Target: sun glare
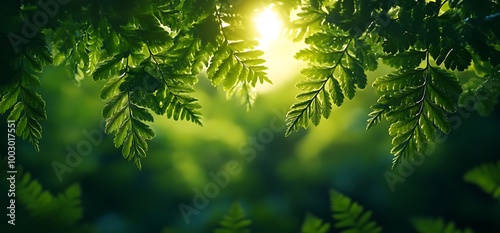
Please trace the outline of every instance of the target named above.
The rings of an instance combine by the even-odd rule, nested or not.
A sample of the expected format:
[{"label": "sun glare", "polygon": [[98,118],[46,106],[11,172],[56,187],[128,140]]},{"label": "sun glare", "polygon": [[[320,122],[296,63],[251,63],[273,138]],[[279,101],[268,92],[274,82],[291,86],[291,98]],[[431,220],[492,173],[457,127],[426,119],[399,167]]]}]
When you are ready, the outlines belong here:
[{"label": "sun glare", "polygon": [[265,47],[273,41],[279,37],[281,29],[281,22],[277,14],[272,11],[272,6],[267,8],[262,12],[255,18],[256,27],[259,32],[260,36],[259,42],[259,46],[261,49]]}]

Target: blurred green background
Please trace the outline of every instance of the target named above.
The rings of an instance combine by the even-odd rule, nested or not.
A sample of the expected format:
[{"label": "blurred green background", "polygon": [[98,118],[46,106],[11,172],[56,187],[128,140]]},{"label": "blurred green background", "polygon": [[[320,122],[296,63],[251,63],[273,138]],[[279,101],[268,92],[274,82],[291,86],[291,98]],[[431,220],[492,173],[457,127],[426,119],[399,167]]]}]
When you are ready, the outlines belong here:
[{"label": "blurred green background", "polygon": [[[371,86],[357,93],[355,99],[348,101],[340,109],[335,107],[331,118],[316,126],[284,138],[284,128],[270,134],[270,123],[278,127],[284,125],[284,116],[298,91],[292,85],[302,78],[296,73],[292,76],[271,70],[270,75],[276,84],[263,90],[250,113],[240,107],[237,99],[227,100],[223,91],[214,87],[202,76],[196,88],[204,117],[204,128],[188,122],[177,122],[158,115],[152,125],[157,135],[152,141],[140,172],[132,162],[125,160],[113,144],[111,135],[104,136],[102,142],[92,146],[89,154],[59,180],[52,166],[54,162],[66,164],[67,147],[76,149],[81,141],[89,141],[82,131],[100,130],[102,102],[99,98],[99,91],[103,84],[86,77],[78,86],[69,78],[64,68],[48,67],[43,74],[40,92],[46,101],[49,119],[42,123],[44,131],[39,153],[35,152],[32,146],[18,138],[17,164],[21,165],[51,193],[58,194],[72,184],[80,183],[82,194],[83,217],[80,222],[91,226],[101,233],[124,232],[212,232],[232,203],[239,200],[252,222],[252,232],[298,232],[307,211],[326,220],[331,219],[328,196],[330,188],[336,189],[374,212],[374,217],[388,233],[412,232],[410,218],[415,217],[440,217],[455,222],[460,227],[469,226],[477,232],[500,232],[500,204],[477,187],[462,180],[465,172],[482,163],[497,161],[500,129],[500,112],[498,108],[490,117],[480,117],[475,113],[468,113],[444,143],[437,144],[436,150],[403,182],[395,184],[392,192],[383,174],[391,168],[391,139],[387,132],[387,121],[367,132],[365,128],[368,113],[377,96]],[[198,214],[190,216],[190,223],[186,225],[178,205],[184,203],[193,206],[194,189],[201,190],[213,180],[208,173],[224,171],[230,161],[237,161],[241,168],[241,173],[231,177],[228,185],[220,190]],[[20,203],[17,207],[17,229],[37,229],[36,232],[54,232],[54,223],[36,220]],[[369,82],[389,71],[383,67],[376,72],[369,74]],[[6,124],[2,124],[1,141],[6,142]],[[254,160],[248,161],[252,150],[256,152]],[[257,139],[258,146],[251,147],[250,142]],[[7,192],[2,184],[2,196]],[[1,122],[5,122],[5,116],[1,116]]]}]

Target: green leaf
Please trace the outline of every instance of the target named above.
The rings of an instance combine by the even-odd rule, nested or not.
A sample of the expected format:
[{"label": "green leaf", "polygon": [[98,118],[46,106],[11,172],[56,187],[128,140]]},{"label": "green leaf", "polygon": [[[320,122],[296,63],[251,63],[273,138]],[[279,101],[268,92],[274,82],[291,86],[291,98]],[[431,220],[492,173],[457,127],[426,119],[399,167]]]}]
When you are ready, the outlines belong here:
[{"label": "green leaf", "polygon": [[372,110],[374,110],[370,113],[369,114],[370,118],[367,121],[367,126],[366,128],[367,130],[376,125],[382,120],[383,116],[383,114],[387,111],[389,106],[385,104],[376,104],[371,107]]},{"label": "green leaf", "polygon": [[119,91],[119,87],[121,84],[123,80],[122,77],[124,76],[118,76],[120,77],[115,77],[108,80],[108,81],[101,90],[100,97],[103,100],[107,99],[113,96]]},{"label": "green leaf", "polygon": [[399,69],[413,69],[419,66],[422,61],[425,60],[425,51],[412,50],[408,50],[410,51],[407,51],[395,54],[389,54],[382,57],[384,63],[394,68]]},{"label": "green leaf", "polygon": [[[197,103],[196,104],[197,99],[183,94],[183,86],[175,86],[173,85],[164,90],[165,99],[160,107],[166,110],[167,116],[168,118],[172,118],[175,120],[187,120],[202,126],[201,116],[201,112],[198,110],[202,107]],[[181,90],[181,92],[177,92],[177,90]]]},{"label": "green leaf", "polygon": [[470,66],[472,59],[472,57],[468,50],[464,47],[456,44],[456,42],[441,43],[442,48],[439,54],[435,59],[437,65],[441,65],[443,62],[447,69],[462,71],[466,70]]},{"label": "green leaf", "polygon": [[18,96],[20,92],[20,88],[18,87],[14,87],[4,95],[2,97],[0,103],[0,114],[3,114],[9,109],[17,103]]},{"label": "green leaf", "polygon": [[114,57],[99,64],[96,70],[94,71],[93,76],[94,80],[104,80],[112,77],[119,73],[120,70],[123,69],[123,60],[130,54],[126,53],[119,53],[114,56]]},{"label": "green leaf", "polygon": [[149,112],[147,109],[140,107],[136,105],[131,105],[130,107],[134,118],[136,118],[142,121],[154,122],[153,121],[153,117]]}]

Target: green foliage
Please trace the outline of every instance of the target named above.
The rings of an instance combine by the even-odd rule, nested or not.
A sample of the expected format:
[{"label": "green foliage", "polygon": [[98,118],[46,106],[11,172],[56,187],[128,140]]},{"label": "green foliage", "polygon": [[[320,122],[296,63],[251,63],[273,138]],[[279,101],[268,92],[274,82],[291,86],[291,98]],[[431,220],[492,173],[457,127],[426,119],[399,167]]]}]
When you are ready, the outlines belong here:
[{"label": "green foliage", "polygon": [[457,228],[453,222],[446,223],[441,219],[416,218],[412,220],[412,222],[414,227],[417,231],[419,233],[473,233],[473,231],[467,228],[463,231],[458,229]]},{"label": "green foliage", "polygon": [[486,192],[492,195],[493,198],[500,200],[500,162],[495,163],[489,163],[483,164],[474,168],[466,173],[464,177],[465,181],[472,183],[482,188]]},{"label": "green foliage", "polygon": [[[382,230],[375,221],[371,220],[372,215],[372,211],[365,211],[363,207],[353,201],[348,197],[334,190],[331,190],[330,195],[332,217],[334,221],[334,228],[341,230],[340,233],[380,233]],[[250,224],[250,220],[245,220],[244,212],[239,204],[235,202],[221,223],[224,229],[218,229],[214,232],[217,233],[250,232],[246,227]],[[301,233],[325,233],[330,231],[330,223],[326,223],[319,218],[311,214],[306,214],[304,221],[301,227]]]},{"label": "green foliage", "polygon": [[[262,65],[266,61],[260,58],[264,52],[252,49],[258,44],[248,32],[249,22],[240,16],[229,13],[222,12],[218,10],[216,13],[217,17],[215,21],[221,29],[221,33],[215,37],[215,42],[217,47],[207,69],[207,76],[215,87],[222,83],[224,89],[228,92],[228,97],[235,95],[240,96],[242,104],[249,110],[255,100],[254,88],[256,83],[271,82],[267,77],[264,71],[268,68]],[[231,12],[232,7],[226,9]]]},{"label": "green foliage", "polygon": [[249,233],[250,231],[248,228],[251,223],[251,221],[247,219],[245,219],[245,213],[240,204],[238,203],[233,203],[227,214],[220,223],[221,227],[215,230],[214,233]]},{"label": "green foliage", "polygon": [[[155,135],[146,123],[154,121],[153,114],[176,120],[186,120],[202,126],[201,107],[193,96],[194,88],[201,74],[205,74],[214,86],[222,86],[228,97],[238,96],[246,109],[250,109],[256,98],[255,87],[258,83],[271,82],[265,72],[263,52],[257,50],[252,18],[256,12],[273,3],[285,23],[288,36],[297,41],[304,40],[308,47],[298,52],[295,57],[308,62],[308,67],[300,72],[306,79],[297,84],[300,93],[287,114],[287,135],[311,124],[318,125],[323,118],[330,118],[334,104],[339,108],[346,99],[354,98],[358,89],[364,89],[368,83],[366,72],[377,69],[379,59],[396,70],[390,74],[378,78],[372,83],[381,96],[370,112],[367,128],[371,128],[384,118],[392,124],[388,132],[393,138],[394,167],[402,161],[423,153],[434,141],[438,132],[450,133],[450,124],[446,116],[456,111],[456,107],[474,107],[482,116],[491,113],[498,101],[500,58],[499,42],[500,30],[496,26],[500,4],[494,1],[481,1],[477,6],[470,1],[370,1],[356,0],[334,1],[315,0],[259,1],[180,0],[124,1],[104,1],[69,2],[34,33],[34,37],[12,43],[13,50],[3,54],[7,78],[0,88],[0,114],[9,114],[9,119],[17,120],[17,134],[32,143],[38,152],[42,131],[40,120],[46,119],[45,102],[36,90],[41,83],[37,76],[47,64],[65,66],[76,83],[87,76],[104,83],[101,95],[107,106],[103,113],[107,123],[107,133],[115,133],[115,145],[122,148],[123,155],[140,166],[140,159],[147,155],[147,141]],[[23,28],[23,21],[35,12],[44,10],[37,1],[28,0],[18,4],[10,4],[6,16],[10,23],[4,28],[20,34],[15,28]],[[455,72],[475,70],[479,78],[471,78],[461,85],[456,81]]]},{"label": "green foliage", "polygon": [[301,233],[327,233],[330,228],[330,224],[329,223],[325,223],[320,219],[310,214],[307,214],[304,221],[302,225]]},{"label": "green foliage", "polygon": [[[376,221],[372,221],[372,211],[366,211],[363,207],[346,196],[334,190],[330,190],[330,196],[332,216],[334,223],[334,227],[342,233],[381,233],[382,229]],[[474,233],[471,229],[467,228],[463,230],[458,229],[453,222],[445,223],[442,219],[420,218],[413,218],[411,221],[413,226],[418,233]],[[250,220],[244,220],[244,213],[239,204],[235,203],[231,208],[228,214],[220,224],[225,228],[215,230],[215,233],[246,232],[251,232],[247,229],[241,230],[250,224]],[[311,214],[307,213],[301,226],[301,233],[326,233],[330,231],[330,223],[326,223],[321,219]],[[488,164],[489,169],[497,169],[494,171],[499,171],[500,162],[496,168],[494,164]],[[472,172],[474,172],[479,169],[477,168],[467,174],[466,177]]]},{"label": "green foliage", "polygon": [[4,114],[11,109],[8,119],[17,121],[16,134],[23,139],[27,139],[34,147],[36,151],[39,151],[39,141],[42,137],[42,127],[39,120],[45,120],[47,117],[45,109],[46,103],[36,91],[41,84],[40,79],[36,76],[42,71],[44,66],[52,63],[51,55],[45,43],[43,34],[39,34],[28,43],[21,47],[19,51],[12,60],[12,76],[10,81],[0,88],[1,99],[0,104],[0,114]]},{"label": "green foliage", "polygon": [[372,211],[365,211],[364,208],[355,202],[354,202],[348,197],[334,190],[330,191],[331,209],[333,213],[333,218],[335,221],[335,228],[343,230],[340,233],[378,233],[382,232],[382,228],[378,226],[378,225],[375,221],[371,220],[372,215]]},{"label": "green foliage", "polygon": [[[82,215],[82,210],[80,200],[80,187],[77,185],[73,185],[69,187],[62,193],[57,196],[53,195],[44,189],[38,181],[31,179],[31,175],[28,173],[24,173],[19,181],[17,188],[17,196],[22,204],[26,207],[34,217],[38,218],[42,221],[50,220],[58,223],[64,226],[71,226],[81,219]],[[65,209],[65,211],[61,211],[61,209]]]},{"label": "green foliage", "polygon": [[322,10],[322,1],[311,0],[313,1],[302,1],[300,8],[300,10],[297,14],[298,18],[292,21],[288,26],[288,30],[287,34],[295,41],[300,41],[307,37],[311,34],[318,30],[319,26],[321,25],[324,20],[326,16],[326,12]]},{"label": "green foliage", "polygon": [[[299,37],[309,32],[305,41],[310,48],[297,52],[296,58],[308,61],[310,66],[300,72],[307,78],[296,85],[301,91],[287,115],[287,135],[310,124],[318,125],[321,119],[330,117],[332,102],[341,107],[345,96],[349,99],[354,97],[356,88],[362,89],[366,84],[365,72],[377,68],[377,59],[381,58],[383,62],[397,70],[390,74],[377,78],[373,84],[381,96],[372,108],[367,125],[367,130],[386,118],[391,124],[389,133],[393,138],[393,148],[390,152],[395,155],[393,166],[397,166],[402,160],[413,159],[415,155],[426,153],[427,149],[436,139],[438,132],[450,133],[451,129],[447,115],[455,112],[460,101],[461,106],[472,105],[483,115],[490,113],[496,104],[498,97],[498,69],[488,68],[498,66],[498,30],[494,30],[482,20],[470,20],[469,16],[491,20],[500,7],[496,2],[479,9],[461,1],[456,2],[440,1],[391,2],[350,0],[329,2],[317,1],[307,1],[307,5],[297,15],[296,25]],[[464,93],[453,71],[463,71],[470,68],[473,61],[475,66],[484,71],[484,79],[471,79],[463,85]]]},{"label": "green foliage", "polygon": [[[146,156],[148,146],[146,142],[154,137],[154,133],[146,123],[154,120],[152,113],[176,120],[186,120],[202,126],[200,106],[192,95],[200,73],[205,73],[214,86],[222,85],[228,96],[238,96],[248,110],[256,98],[254,90],[257,83],[270,82],[265,72],[264,60],[260,58],[264,52],[253,49],[258,44],[252,32],[253,23],[248,15],[252,13],[226,1],[160,1],[138,2],[133,1],[83,2],[72,2],[64,6],[64,11],[58,11],[55,19],[43,29],[48,39],[40,32],[26,44],[22,43],[12,65],[13,81],[1,87],[0,115],[12,109],[9,118],[18,121],[17,132],[23,139],[28,139],[39,151],[38,142],[43,134],[39,120],[46,119],[45,102],[35,90],[41,83],[36,75],[55,58],[54,64],[66,67],[76,83],[90,75],[95,81],[105,81],[100,97],[107,102],[102,115],[106,120],[106,132],[115,134],[114,145],[122,148],[123,156],[141,167],[140,159]],[[27,1],[18,6],[20,12],[26,9],[43,11],[36,2]],[[15,18],[19,12],[11,12]]]}]

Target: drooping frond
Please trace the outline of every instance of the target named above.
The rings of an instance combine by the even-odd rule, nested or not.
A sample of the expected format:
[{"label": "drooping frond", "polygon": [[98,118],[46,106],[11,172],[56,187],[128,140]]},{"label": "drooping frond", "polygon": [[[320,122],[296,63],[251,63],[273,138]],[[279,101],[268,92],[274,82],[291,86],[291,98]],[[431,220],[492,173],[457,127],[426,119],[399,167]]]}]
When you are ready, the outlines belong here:
[{"label": "drooping frond", "polygon": [[[424,154],[430,144],[435,141],[438,130],[448,134],[451,130],[446,114],[455,112],[457,99],[462,90],[455,76],[451,73],[438,67],[431,66],[425,51],[420,52],[412,51],[401,56],[397,55],[389,60],[388,64],[400,66],[401,70],[376,79],[373,85],[382,95],[373,107],[372,117],[368,122],[368,128],[380,121],[382,115],[391,123],[389,133],[393,138],[392,143],[394,147],[391,151],[395,157],[393,167],[399,164],[402,160],[411,159],[417,154]],[[419,65],[423,56],[426,60],[425,68],[409,68]],[[412,62],[404,64],[398,59],[405,59]]]},{"label": "drooping frond", "polygon": [[116,147],[122,146],[122,150],[123,156],[129,160],[133,160],[139,169],[141,168],[140,158],[146,157],[146,154],[148,147],[146,140],[149,140],[153,138],[155,134],[145,122],[148,121],[153,121],[153,117],[148,110],[134,103],[131,90],[127,87],[123,87],[123,90],[119,92],[108,100],[103,110],[103,115],[106,120],[106,133],[115,133],[114,143]]},{"label": "drooping frond", "polygon": [[371,52],[371,48],[360,38],[354,37],[334,26],[323,26],[322,31],[312,35],[305,40],[310,48],[299,51],[295,57],[309,62],[309,67],[302,70],[301,72],[307,79],[298,83],[297,87],[303,92],[296,96],[298,102],[292,105],[290,110],[287,114],[287,129],[285,134],[288,135],[302,127],[306,128],[311,121],[314,126],[319,124],[321,118],[329,118],[332,108],[332,103],[341,107],[345,97],[351,100],[354,96],[357,88],[363,89],[367,83],[365,71],[374,69],[377,65],[376,60],[376,56]]},{"label": "drooping frond", "polygon": [[252,36],[245,32],[245,28],[249,28],[249,22],[240,15],[231,13],[231,6],[217,8],[214,22],[218,23],[221,33],[215,36],[216,49],[210,60],[207,70],[207,75],[214,86],[222,85],[227,92],[229,97],[236,95],[240,98],[243,105],[248,109],[250,109],[255,99],[254,87],[259,83],[267,82],[271,83],[264,71],[268,68],[264,66],[265,60],[261,58],[263,52],[254,48],[259,44]]},{"label": "drooping frond", "polygon": [[52,56],[46,44],[44,35],[40,33],[33,38],[25,45],[20,47],[18,52],[13,59],[12,66],[13,72],[11,77],[5,78],[10,81],[0,89],[0,114],[3,114],[10,109],[12,109],[8,117],[9,120],[13,120],[17,122],[16,134],[22,138],[29,141],[34,147],[36,151],[40,150],[39,145],[39,141],[42,137],[42,127],[38,121],[47,119],[45,108],[46,104],[39,93],[35,90],[42,85],[37,75],[41,73],[44,66],[52,63]]}]

